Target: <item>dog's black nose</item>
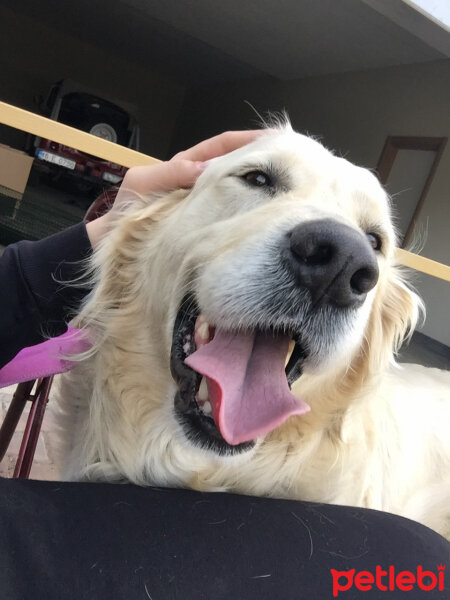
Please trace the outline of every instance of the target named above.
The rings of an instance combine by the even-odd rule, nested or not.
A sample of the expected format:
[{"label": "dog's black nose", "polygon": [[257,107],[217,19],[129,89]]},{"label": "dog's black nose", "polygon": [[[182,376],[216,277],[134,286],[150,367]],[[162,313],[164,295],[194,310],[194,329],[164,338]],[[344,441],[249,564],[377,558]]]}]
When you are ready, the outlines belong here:
[{"label": "dog's black nose", "polygon": [[308,289],[311,293],[313,304],[327,303],[342,307],[352,307],[361,304],[367,293],[376,285],[378,278],[378,266],[374,251],[366,238],[357,230],[331,219],[324,219],[298,224],[288,235],[288,253],[289,261],[299,285]]}]

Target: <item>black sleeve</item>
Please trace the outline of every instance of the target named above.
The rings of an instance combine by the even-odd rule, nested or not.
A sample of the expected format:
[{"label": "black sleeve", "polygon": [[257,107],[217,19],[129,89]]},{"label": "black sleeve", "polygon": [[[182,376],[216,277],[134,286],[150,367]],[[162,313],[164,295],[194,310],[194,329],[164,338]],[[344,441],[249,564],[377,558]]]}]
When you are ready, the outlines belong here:
[{"label": "black sleeve", "polygon": [[0,259],[0,366],[5,364],[16,355],[20,349],[42,342],[46,337],[59,335],[65,332],[67,328],[66,322],[71,318],[88,290],[85,286],[64,286],[61,282],[73,280],[81,275],[83,270],[83,259],[87,258],[92,251],[85,224],[80,223],[52,236],[36,242],[24,241],[8,246]]}]

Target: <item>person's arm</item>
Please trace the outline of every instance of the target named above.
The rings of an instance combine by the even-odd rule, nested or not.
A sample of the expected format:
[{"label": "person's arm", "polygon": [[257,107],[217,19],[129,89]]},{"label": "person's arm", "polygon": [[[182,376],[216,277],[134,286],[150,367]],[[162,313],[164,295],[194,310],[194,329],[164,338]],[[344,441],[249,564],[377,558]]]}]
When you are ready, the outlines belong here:
[{"label": "person's arm", "polygon": [[8,247],[0,260],[0,368],[14,357],[20,349],[42,342],[46,337],[60,335],[67,330],[66,324],[75,313],[88,290],[84,285],[65,285],[60,282],[71,282],[82,276],[84,268],[83,259],[87,258],[100,240],[108,232],[110,215],[130,192],[141,194],[169,191],[173,189],[191,187],[204,169],[206,161],[234,150],[254,140],[262,132],[258,131],[229,132],[216,136],[174,156],[170,161],[147,167],[134,167],[128,170],[116,198],[114,205],[109,213],[87,224],[81,223],[54,235],[36,242],[23,241]]},{"label": "person's arm", "polygon": [[75,280],[83,271],[83,259],[88,257],[92,250],[85,224],[81,223],[37,242],[23,241],[7,247],[0,260],[0,284],[2,288],[0,295],[0,366],[9,361],[21,348],[39,343],[47,336],[57,336],[66,330],[66,323],[88,290],[81,286],[64,286],[59,282]]}]

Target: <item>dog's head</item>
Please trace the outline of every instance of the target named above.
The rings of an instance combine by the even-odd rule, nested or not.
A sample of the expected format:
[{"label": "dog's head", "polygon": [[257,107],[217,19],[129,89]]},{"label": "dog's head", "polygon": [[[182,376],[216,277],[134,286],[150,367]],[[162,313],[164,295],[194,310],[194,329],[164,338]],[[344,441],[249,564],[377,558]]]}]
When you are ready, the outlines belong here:
[{"label": "dog's head", "polygon": [[190,192],[177,192],[156,200],[137,200],[96,254],[99,282],[85,309],[85,318],[96,321],[109,359],[110,376],[120,378],[119,389],[144,381],[149,398],[138,401],[153,403],[151,423],[160,418],[181,444],[216,454],[240,454],[296,414],[296,419],[309,410],[344,410],[355,394],[386,366],[394,350],[416,319],[417,300],[404,283],[394,261],[395,235],[386,194],[372,173],[332,154],[317,142],[286,127],[269,131],[254,143],[212,161]]}]

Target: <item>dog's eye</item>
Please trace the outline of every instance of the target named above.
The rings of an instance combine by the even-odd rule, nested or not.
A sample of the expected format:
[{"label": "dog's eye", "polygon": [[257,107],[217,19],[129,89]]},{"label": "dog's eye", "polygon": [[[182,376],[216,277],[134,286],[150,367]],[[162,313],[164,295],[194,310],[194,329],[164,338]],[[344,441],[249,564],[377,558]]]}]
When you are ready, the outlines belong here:
[{"label": "dog's eye", "polygon": [[370,244],[374,251],[380,251],[382,246],[382,242],[380,237],[377,233],[370,232],[365,234]]},{"label": "dog's eye", "polygon": [[251,185],[257,187],[271,187],[273,183],[271,177],[262,171],[256,170],[255,171],[251,171],[243,175],[243,179]]}]

